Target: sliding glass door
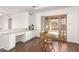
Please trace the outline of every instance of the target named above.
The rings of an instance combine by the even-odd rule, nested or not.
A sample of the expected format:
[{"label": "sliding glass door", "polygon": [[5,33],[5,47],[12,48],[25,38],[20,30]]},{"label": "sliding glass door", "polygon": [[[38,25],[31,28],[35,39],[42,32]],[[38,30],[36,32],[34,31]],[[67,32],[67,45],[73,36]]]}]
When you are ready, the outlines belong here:
[{"label": "sliding glass door", "polygon": [[54,37],[58,39],[59,37],[59,20],[57,19],[51,19],[51,27],[50,25],[51,29],[49,32],[49,34],[53,35]]},{"label": "sliding glass door", "polygon": [[47,30],[48,31],[50,35],[54,36],[55,38],[59,40],[63,40],[66,41],[67,39],[67,19],[66,15],[60,15],[56,16],[48,16],[44,17],[42,22],[43,24],[42,28],[43,30]]}]

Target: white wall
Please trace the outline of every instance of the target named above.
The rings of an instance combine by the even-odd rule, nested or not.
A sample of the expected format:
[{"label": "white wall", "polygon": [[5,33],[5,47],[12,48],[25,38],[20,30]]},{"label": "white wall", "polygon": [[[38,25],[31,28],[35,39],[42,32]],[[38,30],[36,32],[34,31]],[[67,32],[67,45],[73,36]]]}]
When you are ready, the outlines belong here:
[{"label": "white wall", "polygon": [[3,25],[2,21],[3,22],[3,20],[1,20],[1,16],[0,19],[0,29],[1,29]]},{"label": "white wall", "polygon": [[10,17],[6,16],[2,16],[1,18],[0,16],[0,28],[4,29],[8,29],[8,18]]},{"label": "white wall", "polygon": [[0,28],[7,29],[8,29],[8,21],[9,17],[12,18],[12,29],[21,28],[28,28],[28,13],[27,12],[25,13],[21,13],[13,15],[8,16],[4,16],[0,17]]},{"label": "white wall", "polygon": [[12,23],[12,27],[13,29],[20,28],[28,28],[28,13],[22,13],[20,14],[12,15],[12,20],[13,18]]},{"label": "white wall", "polygon": [[35,13],[30,14],[32,15],[29,14],[29,26],[31,26],[33,24],[36,29],[36,17]]},{"label": "white wall", "polygon": [[38,30],[39,28],[39,32],[40,34],[41,26],[41,16],[50,16],[63,14],[67,14],[67,40],[71,42],[79,43],[79,35],[78,37],[79,33],[79,29],[78,31],[79,25],[78,27],[79,23],[79,19],[78,14],[79,16],[79,10],[78,12],[79,8],[79,7],[68,7],[66,8],[54,10],[43,12],[37,13],[36,16],[36,25]]}]

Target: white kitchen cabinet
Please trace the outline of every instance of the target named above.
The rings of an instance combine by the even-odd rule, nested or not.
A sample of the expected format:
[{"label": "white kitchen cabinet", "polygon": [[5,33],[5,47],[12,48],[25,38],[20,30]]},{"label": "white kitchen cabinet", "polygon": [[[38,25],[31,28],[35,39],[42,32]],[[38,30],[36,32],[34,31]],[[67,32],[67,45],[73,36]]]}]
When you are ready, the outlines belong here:
[{"label": "white kitchen cabinet", "polygon": [[27,41],[37,36],[36,34],[36,30],[28,30],[30,31],[26,31],[26,41]]},{"label": "white kitchen cabinet", "polygon": [[28,28],[28,13],[19,13],[21,14],[12,15],[12,29],[23,28]]},{"label": "white kitchen cabinet", "polygon": [[16,36],[14,35],[10,35],[9,38],[9,49],[11,49],[15,47],[16,43]]},{"label": "white kitchen cabinet", "polygon": [[11,30],[7,31],[3,32],[5,31],[3,31],[0,36],[0,48],[5,48],[3,49],[9,50],[15,47],[16,46],[16,42],[17,40],[23,42],[25,42],[32,39],[33,38],[37,36],[37,30],[26,30],[18,29],[20,30],[15,30],[9,31]]},{"label": "white kitchen cabinet", "polygon": [[2,41],[1,42],[2,48],[7,49],[5,50],[9,50],[15,47],[15,35],[6,34],[2,34],[1,37]]},{"label": "white kitchen cabinet", "polygon": [[2,48],[2,42],[3,44],[2,38],[0,33],[0,48]]}]

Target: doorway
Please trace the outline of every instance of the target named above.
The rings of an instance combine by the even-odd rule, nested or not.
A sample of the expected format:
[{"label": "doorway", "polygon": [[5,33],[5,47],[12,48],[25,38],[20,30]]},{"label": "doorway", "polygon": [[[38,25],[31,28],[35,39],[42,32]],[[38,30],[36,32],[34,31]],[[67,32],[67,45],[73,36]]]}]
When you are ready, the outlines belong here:
[{"label": "doorway", "polygon": [[8,21],[8,29],[12,29],[12,18],[9,18]]},{"label": "doorway", "polygon": [[54,16],[43,16],[41,22],[41,30],[44,31],[48,31],[49,34],[55,37],[55,39],[60,40],[67,41],[67,15],[58,15]]}]

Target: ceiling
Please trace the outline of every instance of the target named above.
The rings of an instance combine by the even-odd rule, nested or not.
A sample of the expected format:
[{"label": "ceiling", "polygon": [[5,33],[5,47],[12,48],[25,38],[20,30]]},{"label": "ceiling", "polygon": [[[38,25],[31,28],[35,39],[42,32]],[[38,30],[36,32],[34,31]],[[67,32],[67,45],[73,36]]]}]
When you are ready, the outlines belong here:
[{"label": "ceiling", "polygon": [[62,8],[66,7],[68,6],[33,6],[35,7],[31,6],[0,6],[0,16],[5,15],[9,15],[18,13],[25,12],[38,12],[50,10]]}]

